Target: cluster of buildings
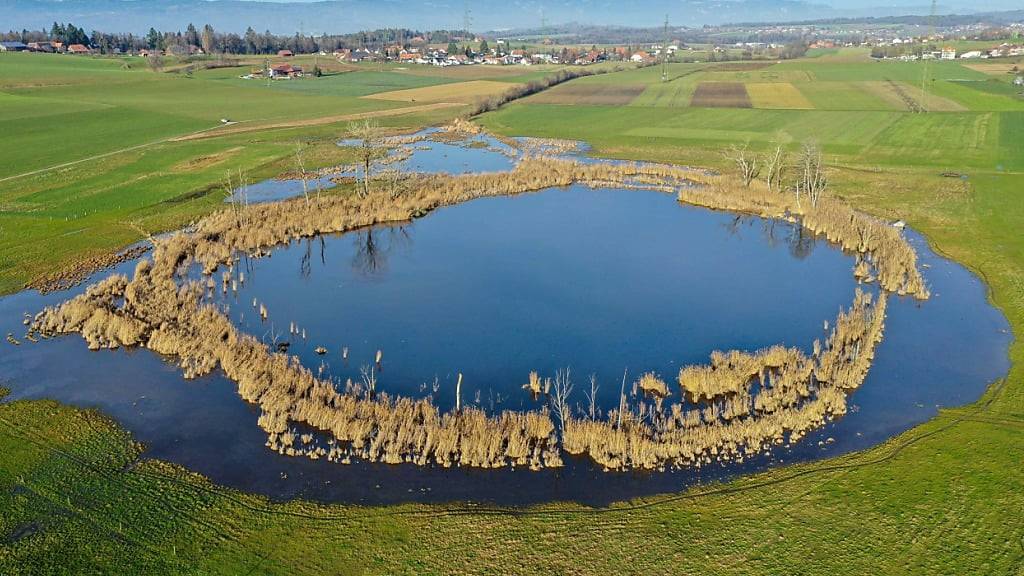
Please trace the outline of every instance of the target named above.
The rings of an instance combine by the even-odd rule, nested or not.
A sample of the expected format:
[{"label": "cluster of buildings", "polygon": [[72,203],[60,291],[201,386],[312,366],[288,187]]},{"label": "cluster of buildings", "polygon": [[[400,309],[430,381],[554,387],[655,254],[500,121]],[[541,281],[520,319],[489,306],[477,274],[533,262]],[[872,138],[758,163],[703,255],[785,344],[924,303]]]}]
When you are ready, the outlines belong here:
[{"label": "cluster of buildings", "polygon": [[903,53],[892,57],[880,56],[884,59],[889,58],[905,61],[928,60],[955,60],[982,59],[1024,56],[1024,45],[1004,43],[998,46],[986,49],[980,49],[958,51],[955,47],[947,46],[939,50],[926,49]]},{"label": "cluster of buildings", "polygon": [[304,72],[301,66],[286,63],[269,66],[265,69],[255,69],[241,78],[245,79],[252,79],[269,78],[274,80],[298,78],[303,76]]},{"label": "cluster of buildings", "polygon": [[409,64],[440,66],[481,65],[503,66],[508,65],[560,64],[590,65],[605,61],[629,61],[637,63],[651,63],[657,61],[664,52],[671,55],[681,49],[676,45],[667,46],[653,45],[647,49],[636,49],[624,47],[602,50],[595,49],[570,49],[533,51],[511,48],[506,41],[498,40],[498,47],[480,52],[469,50],[451,53],[443,48],[405,46],[394,46],[381,50],[353,49],[338,49],[332,53],[339,61],[348,62],[377,61],[384,60]]},{"label": "cluster of buildings", "polygon": [[0,52],[31,52],[54,53],[87,54],[93,53],[89,47],[82,44],[74,44],[66,45],[62,42],[57,41],[49,42],[34,42],[24,43],[16,41],[5,41],[0,43]]}]

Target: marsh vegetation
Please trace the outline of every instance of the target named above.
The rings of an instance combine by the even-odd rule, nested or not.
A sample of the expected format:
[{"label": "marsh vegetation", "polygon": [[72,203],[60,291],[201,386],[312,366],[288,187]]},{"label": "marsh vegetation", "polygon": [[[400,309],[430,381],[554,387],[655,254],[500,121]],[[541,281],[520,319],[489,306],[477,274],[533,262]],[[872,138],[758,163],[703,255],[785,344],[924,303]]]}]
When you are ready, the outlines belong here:
[{"label": "marsh vegetation", "polygon": [[[774,444],[796,441],[810,430],[846,411],[846,393],[862,383],[882,332],[886,300],[860,291],[848,310],[841,311],[825,341],[814,343],[812,355],[779,346],[756,352],[716,352],[707,366],[685,366],[678,375],[678,392],[657,374],[646,373],[628,384],[624,375],[619,405],[602,416],[592,402],[597,382],[592,382],[588,408],[579,409],[570,370],[558,370],[551,378],[533,372],[525,388],[544,403],[536,410],[491,412],[461,403],[461,390],[452,411],[436,405],[431,398],[398,397],[378,390],[372,366],[358,382],[337,383],[303,366],[298,359],[235,327],[222,308],[205,299],[219,270],[224,291],[244,281],[238,262],[242,255],[260,256],[276,245],[329,233],[339,233],[423,216],[436,208],[488,196],[509,195],[575,184],[604,187],[656,189],[677,194],[681,202],[793,221],[860,255],[857,266],[886,290],[925,299],[928,294],[917,268],[915,253],[898,232],[884,222],[865,216],[826,196],[809,205],[764,183],[664,165],[588,163],[530,156],[509,173],[408,175],[399,193],[387,186],[360,186],[360,194],[307,196],[277,203],[232,207],[200,220],[192,229],[158,240],[151,260],[141,261],[131,278],[117,274],[89,288],[84,294],[36,315],[30,331],[47,336],[79,332],[92,349],[142,346],[175,359],[188,379],[220,369],[237,384],[240,396],[261,408],[258,424],[267,434],[267,446],[281,453],[342,462],[358,459],[392,463],[480,467],[525,466],[533,469],[562,466],[562,454],[586,455],[607,469],[646,469],[705,464],[714,460],[741,460]],[[191,279],[189,270],[198,267],[206,280]],[[264,320],[273,313],[260,303],[259,314]]]}]

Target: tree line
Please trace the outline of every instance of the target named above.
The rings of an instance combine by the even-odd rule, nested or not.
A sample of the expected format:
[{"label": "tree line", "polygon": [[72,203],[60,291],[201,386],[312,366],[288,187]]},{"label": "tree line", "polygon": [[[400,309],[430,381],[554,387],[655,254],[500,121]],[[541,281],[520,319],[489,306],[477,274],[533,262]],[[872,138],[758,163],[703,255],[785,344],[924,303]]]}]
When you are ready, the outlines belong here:
[{"label": "tree line", "polygon": [[463,41],[472,37],[471,33],[458,30],[421,31],[402,28],[389,28],[345,34],[314,36],[297,33],[290,35],[275,34],[269,31],[259,32],[250,27],[242,34],[218,31],[208,24],[198,27],[191,22],[184,31],[162,31],[152,28],[144,35],[129,33],[110,33],[94,30],[88,34],[83,28],[70,23],[63,24],[55,22],[50,29],[11,31],[0,34],[3,41],[38,42],[62,42],[66,44],[85,44],[103,54],[135,52],[143,49],[158,50],[188,54],[194,46],[207,53],[252,54],[272,54],[284,49],[297,53],[329,52],[340,49],[362,49],[376,50],[395,45],[408,46],[415,42],[444,43]]}]

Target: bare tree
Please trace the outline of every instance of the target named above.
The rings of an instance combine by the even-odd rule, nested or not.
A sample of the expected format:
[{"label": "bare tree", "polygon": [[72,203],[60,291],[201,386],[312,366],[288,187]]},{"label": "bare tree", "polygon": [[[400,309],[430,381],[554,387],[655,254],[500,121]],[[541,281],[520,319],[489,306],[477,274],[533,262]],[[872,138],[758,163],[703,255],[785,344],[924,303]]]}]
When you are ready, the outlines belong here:
[{"label": "bare tree", "polygon": [[243,222],[244,208],[248,207],[246,188],[248,184],[247,179],[243,171],[239,169],[237,175],[237,181],[234,179],[231,170],[227,171],[225,179],[222,185],[224,195],[226,199],[230,204],[232,213],[234,214],[236,221],[240,226]]},{"label": "bare tree", "polygon": [[571,368],[557,369],[553,387],[553,391],[551,397],[552,408],[559,421],[562,430],[571,417],[571,409],[569,403],[569,398],[573,389],[573,385],[571,381]]},{"label": "bare tree", "polygon": [[375,391],[377,380],[374,367],[372,366],[364,365],[360,367],[360,372],[364,387],[367,392],[368,397],[372,399],[375,395]]},{"label": "bare tree", "polygon": [[588,414],[591,421],[596,420],[597,413],[596,402],[596,398],[599,387],[595,374],[591,374],[590,379],[590,390],[587,395],[588,405]]},{"label": "bare tree", "polygon": [[295,157],[296,165],[303,188],[303,194],[307,210],[310,208],[310,200],[308,186],[307,174],[305,170],[304,163],[302,156],[302,147],[301,143],[296,145]]},{"label": "bare tree", "polygon": [[828,182],[820,148],[815,141],[807,141],[802,146],[797,165],[798,171],[798,179],[796,189],[797,207],[801,208],[801,196],[806,197],[811,203],[811,207],[816,207],[821,196],[827,187]]},{"label": "bare tree", "polygon": [[151,54],[146,58],[146,62],[149,68],[155,72],[160,72],[163,68],[163,58],[158,54]]},{"label": "bare tree", "polygon": [[407,186],[407,175],[399,169],[395,168],[390,168],[381,172],[380,178],[387,191],[388,195],[391,200],[395,200],[405,193]]},{"label": "bare tree", "polygon": [[350,138],[358,141],[357,152],[362,168],[362,184],[359,196],[366,197],[369,193],[369,183],[371,176],[371,168],[374,160],[383,157],[385,153],[379,125],[374,119],[367,119],[362,121],[349,124],[347,133]]},{"label": "bare tree", "polygon": [[766,154],[763,161],[764,169],[766,173],[766,182],[769,190],[781,191],[783,187],[783,182],[788,166],[788,160],[786,152],[781,144],[777,144],[774,149]]},{"label": "bare tree", "polygon": [[734,164],[738,170],[745,186],[749,186],[752,181],[757,178],[760,172],[760,166],[757,157],[747,149],[749,147],[745,144],[741,146],[732,145],[723,152],[724,157]]}]

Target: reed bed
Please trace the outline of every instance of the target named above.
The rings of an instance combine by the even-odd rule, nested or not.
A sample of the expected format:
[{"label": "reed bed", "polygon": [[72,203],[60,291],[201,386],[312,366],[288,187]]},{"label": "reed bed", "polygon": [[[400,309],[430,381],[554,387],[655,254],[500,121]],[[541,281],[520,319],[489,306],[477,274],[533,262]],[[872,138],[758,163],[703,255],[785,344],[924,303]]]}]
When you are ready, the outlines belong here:
[{"label": "reed bed", "polygon": [[[240,254],[264,255],[271,247],[318,234],[335,233],[422,216],[435,208],[487,196],[510,195],[579,183],[594,186],[627,186],[636,181],[659,181],[675,192],[680,182],[701,184],[678,190],[680,200],[699,205],[801,220],[805,226],[862,255],[886,290],[927,297],[911,247],[885,224],[827,200],[811,211],[799,211],[782,195],[693,169],[641,164],[587,164],[547,158],[527,158],[508,174],[416,175],[403,194],[334,195],[225,209],[199,221],[192,229],[156,240],[152,258],[139,263],[132,277],[113,276],[88,288],[85,293],[35,315],[29,333],[50,336],[79,332],[92,349],[140,345],[176,359],[188,379],[219,368],[237,384],[241,398],[262,408],[257,422],[268,434],[267,446],[282,453],[347,462],[353,458],[392,463],[478,467],[525,466],[535,469],[562,465],[562,453],[585,454],[610,470],[703,464],[716,459],[740,459],[786,439],[794,441],[832,417],[845,413],[846,392],[860,385],[869,368],[875,343],[881,338],[886,299],[859,292],[851,308],[840,313],[828,338],[808,357],[794,349],[775,347],[752,354],[738,352],[716,353],[709,367],[687,367],[680,372],[681,400],[666,406],[670,386],[651,373],[636,382],[642,398],[632,404],[625,400],[603,420],[576,416],[561,397],[557,429],[549,409],[492,414],[470,407],[445,412],[427,399],[402,398],[376,392],[375,386],[347,383],[342,389],[334,382],[320,378],[293,358],[236,329],[221,309],[204,302],[208,282],[188,280],[187,271],[197,263],[213,286],[212,275],[221,269],[221,285],[245,281],[235,265]],[[548,393],[549,380],[532,373],[526,388],[535,394]],[[326,438],[326,444],[313,434],[297,434],[295,427],[309,427]],[[565,381],[559,390],[572,391]]]},{"label": "reed bed", "polygon": [[[651,409],[642,403],[611,412],[605,420],[574,418],[564,423],[563,448],[571,455],[585,454],[607,469],[656,469],[668,466],[698,466],[716,461],[740,461],[783,442],[795,442],[830,419],[846,413],[847,392],[860,386],[868,372],[876,344],[882,339],[886,302],[885,295],[875,301],[869,293],[858,291],[851,309],[842,311],[827,341],[810,359],[797,350],[778,347],[754,355],[720,354],[713,359],[712,367],[725,365],[730,391],[728,398],[720,395],[690,405],[675,403],[667,410]],[[736,372],[727,366],[742,365],[741,374],[752,373],[740,387],[733,384]],[[751,385],[759,384],[759,392],[752,394]]]}]

